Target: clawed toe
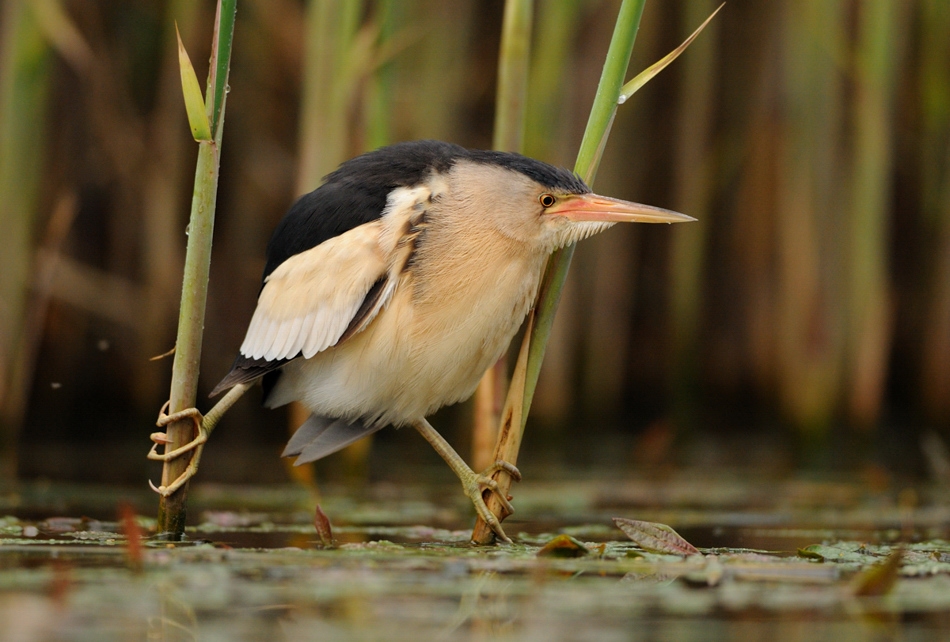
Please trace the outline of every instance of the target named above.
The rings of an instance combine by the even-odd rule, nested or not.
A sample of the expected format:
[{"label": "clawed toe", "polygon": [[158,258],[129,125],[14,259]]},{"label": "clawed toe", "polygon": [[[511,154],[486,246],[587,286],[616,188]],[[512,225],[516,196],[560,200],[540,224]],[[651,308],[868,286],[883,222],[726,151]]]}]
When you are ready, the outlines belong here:
[{"label": "clawed toe", "polygon": [[513,542],[505,533],[497,516],[488,508],[483,496],[484,490],[489,490],[496,495],[505,512],[509,515],[514,513],[514,508],[509,499],[502,490],[496,480],[490,476],[501,469],[509,474],[513,480],[520,481],[521,477],[520,471],[513,465],[504,461],[497,461],[481,474],[474,474],[470,484],[466,488],[466,493],[471,499],[480,518],[488,524],[491,529],[499,539],[508,543]]},{"label": "clawed toe", "polygon": [[168,486],[157,486],[150,480],[148,480],[149,485],[152,490],[164,497],[168,497],[184,485],[194,474],[197,470],[190,467]]},{"label": "clawed toe", "polygon": [[194,422],[197,430],[202,425],[203,415],[195,408],[188,408],[181,411],[170,414],[166,412],[171,401],[166,401],[160,410],[156,425],[162,427],[179,420],[187,418],[191,418]]},{"label": "clawed toe", "polygon": [[[171,414],[165,413],[170,402],[166,402],[161,409],[155,425],[162,427],[183,419],[191,419],[194,423],[194,439],[174,450],[168,451],[169,438],[166,432],[155,432],[150,435],[153,445],[147,456],[148,460],[166,462],[171,461],[193,451],[192,460],[186,470],[173,482],[167,486],[156,486],[149,480],[149,486],[156,492],[165,497],[169,496],[180,488],[195,474],[204,444],[208,441],[208,432],[203,425],[203,415],[195,408],[190,408]],[[159,445],[165,446],[166,451],[160,454],[156,451]]]},{"label": "clawed toe", "polygon": [[172,483],[167,486],[155,486],[151,480],[148,482],[151,489],[164,497],[168,497],[175,492],[191,479],[197,471],[204,443],[207,439],[205,438],[200,444],[194,445],[198,439],[174,451],[161,455],[151,452],[149,454],[149,459],[158,460],[172,459],[191,449],[195,450],[193,457],[187,468]]},{"label": "clawed toe", "polygon": [[505,510],[509,515],[514,513],[514,509],[505,493],[502,492],[496,480],[491,477],[496,471],[505,471],[515,481],[521,481],[522,476],[519,470],[512,464],[502,460],[498,460],[482,473],[478,477],[478,482],[482,490],[488,489],[495,493]]},{"label": "clawed toe", "polygon": [[147,456],[149,460],[166,462],[171,461],[191,451],[202,447],[207,441],[207,436],[201,433],[190,442],[176,449],[160,454],[156,452],[159,445],[167,445],[168,441],[166,433],[153,433],[151,436],[152,441],[155,442]]},{"label": "clawed toe", "polygon": [[509,515],[514,513],[514,509],[508,498],[501,490],[496,480],[493,479],[484,475],[480,475],[478,478],[478,483],[481,491],[488,490],[492,491],[497,497],[504,509]]},{"label": "clawed toe", "polygon": [[507,543],[512,543],[512,541],[505,533],[498,518],[487,507],[481,494],[480,486],[475,494],[469,495],[472,501],[477,513],[482,520],[486,522],[498,538]]},{"label": "clawed toe", "polygon": [[498,471],[502,470],[509,474],[512,480],[519,482],[522,480],[522,476],[518,468],[509,462],[502,460],[498,460],[487,469],[482,475],[489,476]]},{"label": "clawed toe", "polygon": [[177,458],[204,445],[208,439],[207,434],[203,427],[203,415],[195,408],[190,408],[171,414],[165,414],[170,402],[166,402],[161,409],[155,425],[162,427],[179,420],[189,418],[194,422],[194,440],[176,449],[159,454],[156,449],[160,445],[166,446],[169,442],[167,432],[156,432],[151,434],[150,438],[154,443],[147,456],[148,460],[167,462]]}]

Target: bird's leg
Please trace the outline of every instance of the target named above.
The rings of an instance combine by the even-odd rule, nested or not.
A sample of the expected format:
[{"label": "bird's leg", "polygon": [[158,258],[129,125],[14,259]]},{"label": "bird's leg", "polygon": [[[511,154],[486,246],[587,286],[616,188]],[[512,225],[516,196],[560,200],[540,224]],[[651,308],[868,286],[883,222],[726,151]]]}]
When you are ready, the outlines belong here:
[{"label": "bird's leg", "polygon": [[500,470],[505,470],[515,481],[520,481],[521,475],[517,468],[508,462],[497,461],[482,473],[475,473],[464,461],[451,446],[424,418],[413,423],[418,432],[426,439],[460,479],[464,492],[471,500],[480,518],[486,522],[501,540],[512,543],[503,530],[500,521],[487,507],[482,494],[484,490],[488,489],[495,493],[509,514],[515,512],[508,498],[501,493],[497,483],[490,475]]},{"label": "bird's leg", "polygon": [[218,422],[224,414],[243,394],[250,386],[246,384],[237,384],[204,416],[195,408],[190,408],[168,415],[165,411],[168,406],[168,401],[161,409],[156,425],[162,427],[182,419],[191,418],[195,425],[195,436],[192,441],[176,449],[160,454],[156,452],[158,445],[168,443],[167,434],[163,432],[152,433],[150,437],[154,443],[147,456],[149,460],[166,462],[173,460],[189,452],[195,451],[185,471],[168,486],[156,486],[149,480],[151,488],[166,498],[184,485],[197,471],[204,445]]}]

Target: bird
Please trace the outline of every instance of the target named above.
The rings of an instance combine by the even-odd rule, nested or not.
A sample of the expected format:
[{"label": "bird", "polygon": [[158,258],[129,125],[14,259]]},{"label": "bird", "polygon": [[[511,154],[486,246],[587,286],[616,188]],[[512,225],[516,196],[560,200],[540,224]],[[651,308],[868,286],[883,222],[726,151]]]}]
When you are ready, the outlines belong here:
[{"label": "bird", "polygon": [[[696,220],[673,211],[594,194],[581,178],[570,171],[514,153],[471,149],[440,141],[424,140],[392,144],[343,162],[317,189],[299,198],[280,221],[269,242],[257,304],[232,367],[210,395],[230,390],[219,407],[260,379],[266,407],[274,408],[298,401],[312,413],[293,435],[282,455],[297,457],[296,465],[317,460],[387,426],[413,426],[445,460],[459,478],[476,511],[502,541],[511,541],[482,497],[486,488],[496,493],[507,510],[514,510],[490,475],[502,469],[520,480],[520,472],[503,460],[476,474],[425,418],[443,406],[465,400],[473,394],[484,372],[503,355],[535,301],[546,260],[553,252],[621,222],[674,223]],[[190,410],[160,417],[159,426],[190,415],[199,435],[189,444],[170,453],[149,455],[163,461],[197,448],[190,467],[172,486],[156,489],[166,495],[194,474],[201,449],[217,418]],[[162,444],[163,433],[155,433],[152,440]]]}]

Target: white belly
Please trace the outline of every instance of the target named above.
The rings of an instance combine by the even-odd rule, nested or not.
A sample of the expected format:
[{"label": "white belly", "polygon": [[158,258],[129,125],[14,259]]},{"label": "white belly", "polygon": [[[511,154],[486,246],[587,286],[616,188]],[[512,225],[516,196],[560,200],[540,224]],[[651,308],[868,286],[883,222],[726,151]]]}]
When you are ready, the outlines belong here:
[{"label": "white belly", "polygon": [[472,395],[483,373],[503,354],[524,319],[536,295],[543,256],[526,262],[510,260],[494,264],[486,274],[444,274],[434,280],[419,273],[419,282],[446,284],[440,291],[430,287],[420,288],[412,276],[404,275],[391,302],[363,332],[309,359],[299,358],[287,364],[267,402],[271,408],[298,400],[317,415],[369,420],[400,426],[426,416],[444,405],[461,401]]}]

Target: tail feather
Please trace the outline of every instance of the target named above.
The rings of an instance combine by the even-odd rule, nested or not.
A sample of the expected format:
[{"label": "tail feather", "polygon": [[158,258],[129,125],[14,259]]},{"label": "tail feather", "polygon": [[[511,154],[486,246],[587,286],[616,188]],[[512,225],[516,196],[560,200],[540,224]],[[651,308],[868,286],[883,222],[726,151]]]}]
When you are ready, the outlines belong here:
[{"label": "tail feather", "polygon": [[383,425],[367,425],[359,420],[352,421],[312,415],[299,427],[290,440],[282,454],[285,457],[297,456],[294,466],[318,460],[335,452],[360,439],[381,429]]},{"label": "tail feather", "polygon": [[223,380],[219,382],[208,396],[213,397],[238,384],[252,382],[267,374],[278,370],[290,361],[297,357],[269,361],[265,359],[252,359],[240,354],[236,357],[231,369]]}]

